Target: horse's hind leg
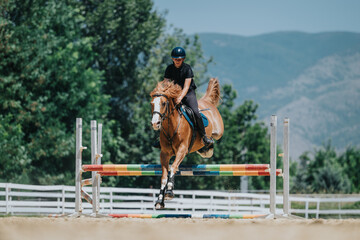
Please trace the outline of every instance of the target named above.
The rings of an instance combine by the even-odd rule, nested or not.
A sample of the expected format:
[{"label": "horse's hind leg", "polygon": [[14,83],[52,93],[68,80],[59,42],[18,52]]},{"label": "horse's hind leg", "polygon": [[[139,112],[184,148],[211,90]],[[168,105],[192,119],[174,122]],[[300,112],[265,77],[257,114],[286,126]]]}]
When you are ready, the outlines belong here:
[{"label": "horse's hind leg", "polygon": [[181,163],[186,155],[188,150],[187,148],[188,147],[183,144],[181,144],[176,154],[176,157],[170,169],[168,180],[165,193],[165,198],[166,200],[170,200],[174,198],[174,195],[173,190],[175,185],[174,183],[175,175],[178,170],[178,168]]},{"label": "horse's hind leg", "polygon": [[161,185],[160,192],[158,196],[158,198],[155,204],[155,208],[157,209],[161,209],[165,207],[164,201],[165,191],[166,186],[168,181],[168,169],[169,165],[170,155],[164,152],[161,152],[160,155],[161,164],[162,170]]}]

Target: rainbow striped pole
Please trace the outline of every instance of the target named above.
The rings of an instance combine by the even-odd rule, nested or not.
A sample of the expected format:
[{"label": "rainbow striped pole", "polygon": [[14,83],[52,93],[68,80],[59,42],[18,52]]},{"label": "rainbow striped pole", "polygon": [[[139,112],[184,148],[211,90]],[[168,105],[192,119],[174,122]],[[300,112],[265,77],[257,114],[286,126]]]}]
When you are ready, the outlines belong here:
[{"label": "rainbow striped pole", "polygon": [[[270,166],[269,164],[226,164],[210,165],[203,164],[199,165],[179,165],[179,171],[256,171],[260,170],[267,171],[269,170]],[[81,169],[85,172],[92,171],[161,171],[161,164],[124,164],[102,165],[83,165]]]},{"label": "rainbow striped pole", "polygon": [[[252,170],[248,171],[179,171],[175,174],[178,176],[270,176],[270,175],[269,171],[263,170]],[[102,176],[160,176],[162,175],[162,171],[99,171],[98,173]],[[276,171],[276,175],[278,176],[282,176],[282,169],[277,169]]]}]

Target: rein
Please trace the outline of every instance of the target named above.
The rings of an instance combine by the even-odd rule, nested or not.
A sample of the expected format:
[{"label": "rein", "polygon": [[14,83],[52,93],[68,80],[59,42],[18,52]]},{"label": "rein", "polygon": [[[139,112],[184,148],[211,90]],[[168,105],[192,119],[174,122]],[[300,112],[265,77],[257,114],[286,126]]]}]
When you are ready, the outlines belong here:
[{"label": "rein", "polygon": [[[153,115],[155,114],[159,114],[161,118],[161,122],[162,122],[167,119],[170,121],[170,117],[174,112],[177,108],[178,104],[174,106],[174,107],[170,112],[169,104],[170,100],[169,99],[166,95],[162,94],[155,94],[151,97],[164,97],[167,99],[166,106],[164,113],[161,113],[157,111],[153,111]],[[167,133],[168,132],[170,132],[170,125],[168,122],[168,131],[166,133],[165,129],[163,128],[160,129],[164,131],[161,131],[167,139],[170,144],[174,154],[175,156],[176,154],[173,147],[173,140],[176,135],[180,125],[181,116],[181,112],[179,115],[179,119],[178,124],[173,135],[170,137],[169,133]]]}]

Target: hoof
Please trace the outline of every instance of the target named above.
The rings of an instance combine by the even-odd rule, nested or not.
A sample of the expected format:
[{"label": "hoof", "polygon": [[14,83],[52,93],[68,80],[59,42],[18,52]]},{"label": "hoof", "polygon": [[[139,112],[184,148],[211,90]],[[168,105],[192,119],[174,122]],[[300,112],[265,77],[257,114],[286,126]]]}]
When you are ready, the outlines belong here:
[{"label": "hoof", "polygon": [[165,193],[165,200],[172,200],[174,197],[175,196],[172,190],[166,190]]},{"label": "hoof", "polygon": [[213,156],[214,148],[210,148],[210,149],[207,148],[203,148],[198,151],[196,152],[203,158],[209,158]]},{"label": "hoof", "polygon": [[156,211],[157,210],[164,209],[165,205],[164,203],[156,203],[155,206]]}]

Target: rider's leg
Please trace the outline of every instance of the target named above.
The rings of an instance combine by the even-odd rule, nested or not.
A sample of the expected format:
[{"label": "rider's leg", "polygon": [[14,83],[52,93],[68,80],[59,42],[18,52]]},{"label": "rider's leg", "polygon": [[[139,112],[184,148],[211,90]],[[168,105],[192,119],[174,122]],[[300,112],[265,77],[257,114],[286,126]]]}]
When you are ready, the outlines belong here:
[{"label": "rider's leg", "polygon": [[202,137],[203,143],[204,141],[205,146],[209,146],[209,145],[214,143],[214,141],[206,136],[205,128],[203,122],[198,106],[198,103],[196,97],[195,90],[191,89],[189,89],[188,94],[184,97],[182,102],[188,106],[193,110],[195,116],[198,129],[199,132]]}]

